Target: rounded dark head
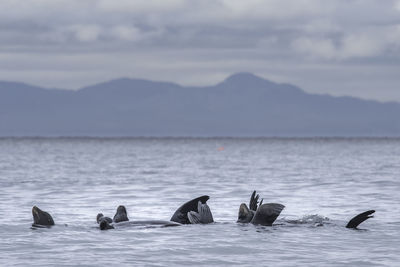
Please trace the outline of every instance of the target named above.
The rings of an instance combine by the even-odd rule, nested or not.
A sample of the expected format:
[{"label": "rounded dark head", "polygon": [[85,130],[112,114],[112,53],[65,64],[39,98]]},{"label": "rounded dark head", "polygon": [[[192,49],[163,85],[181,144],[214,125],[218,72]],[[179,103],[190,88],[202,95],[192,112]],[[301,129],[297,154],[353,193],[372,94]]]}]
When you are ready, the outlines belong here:
[{"label": "rounded dark head", "polygon": [[99,223],[101,218],[105,216],[101,213],[99,213],[98,215],[97,213],[96,222]]},{"label": "rounded dark head", "polygon": [[112,223],[112,219],[108,217],[106,217],[101,213],[99,213],[96,218],[97,223],[98,223],[99,225],[102,220],[106,220],[108,223]]},{"label": "rounded dark head", "polygon": [[254,214],[254,212],[248,208],[246,204],[244,203],[242,203],[239,208],[238,217],[237,223],[250,223],[253,218]]},{"label": "rounded dark head", "polygon": [[48,213],[44,211],[43,211],[36,206],[35,205],[32,209],[33,220],[35,225],[37,225],[50,226],[55,224],[53,219],[51,215]]},{"label": "rounded dark head", "polygon": [[101,230],[115,229],[114,228],[110,223],[109,225],[109,222],[105,219],[104,215],[100,220],[99,225]]},{"label": "rounded dark head", "polygon": [[121,206],[118,206],[117,211],[113,219],[114,223],[115,222],[130,221],[129,220],[127,216],[127,212],[126,209],[123,205],[119,205]]},{"label": "rounded dark head", "polygon": [[127,212],[125,206],[121,205],[119,207],[118,205],[117,212],[118,213],[122,213],[127,214]]}]

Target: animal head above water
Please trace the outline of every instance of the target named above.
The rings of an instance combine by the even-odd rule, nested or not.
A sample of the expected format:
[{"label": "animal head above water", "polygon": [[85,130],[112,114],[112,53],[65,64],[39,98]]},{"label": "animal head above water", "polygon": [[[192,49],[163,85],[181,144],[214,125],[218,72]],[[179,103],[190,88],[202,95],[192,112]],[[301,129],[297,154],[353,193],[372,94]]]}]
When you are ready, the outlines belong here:
[{"label": "animal head above water", "polygon": [[100,217],[98,222],[99,224],[100,229],[103,230],[114,229],[113,225],[111,225],[111,223],[110,218],[102,216],[103,217]]},{"label": "animal head above water", "polygon": [[48,213],[44,211],[43,211],[36,206],[35,205],[32,209],[32,212],[34,224],[33,225],[47,226],[51,226],[55,224],[53,219],[51,215]]},{"label": "animal head above water", "polygon": [[98,223],[101,221],[99,220],[105,216],[101,213],[99,213],[98,215],[97,213],[96,222]]},{"label": "animal head above water", "polygon": [[254,215],[254,211],[250,210],[245,203],[242,203],[239,208],[238,217],[237,223],[250,223]]},{"label": "animal head above water", "polygon": [[118,206],[116,214],[115,214],[113,219],[115,223],[116,222],[129,221],[127,214],[127,212],[125,206],[121,205],[119,206]]},{"label": "animal head above water", "polygon": [[96,220],[99,225],[102,220],[106,220],[108,223],[112,223],[113,221],[111,218],[107,217],[105,217],[102,213],[98,213],[100,214],[97,214]]}]

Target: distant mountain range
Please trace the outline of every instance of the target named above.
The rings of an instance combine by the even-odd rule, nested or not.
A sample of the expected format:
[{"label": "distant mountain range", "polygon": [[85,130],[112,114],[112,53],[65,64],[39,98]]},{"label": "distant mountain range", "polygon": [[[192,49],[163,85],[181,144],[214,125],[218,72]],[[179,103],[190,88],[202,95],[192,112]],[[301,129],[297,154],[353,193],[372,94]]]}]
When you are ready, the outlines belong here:
[{"label": "distant mountain range", "polygon": [[261,78],[249,73],[239,73],[229,77],[218,85],[203,87],[185,87],[172,83],[122,78],[76,90],[46,89],[15,82],[0,82],[0,136],[400,136],[400,103],[383,103],[363,100],[351,97],[335,97],[327,95],[310,94],[293,85],[275,83]]}]

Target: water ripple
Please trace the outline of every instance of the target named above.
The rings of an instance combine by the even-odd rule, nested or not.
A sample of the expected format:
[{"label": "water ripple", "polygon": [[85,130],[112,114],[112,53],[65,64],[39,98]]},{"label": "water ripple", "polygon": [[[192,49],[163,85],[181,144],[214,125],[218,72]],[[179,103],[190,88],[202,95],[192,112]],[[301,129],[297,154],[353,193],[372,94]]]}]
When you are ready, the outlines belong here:
[{"label": "water ripple", "polygon": [[[220,266],[233,265],[250,266],[267,264],[273,266],[396,266],[400,259],[398,251],[400,223],[400,182],[398,178],[400,171],[400,139],[128,139],[92,139],[88,138],[32,139],[0,139],[0,213],[3,218],[0,224],[0,260],[10,266],[95,265],[142,265],[161,266],[171,265]],[[129,217],[136,220],[169,219],[177,207],[189,199],[204,194],[210,195],[209,204],[217,223],[210,225],[192,225],[168,228],[134,227],[103,232],[98,230],[94,219],[99,211],[111,217],[120,203],[127,207]],[[238,205],[247,201],[253,189],[258,190],[265,202],[280,202],[286,206],[275,226],[271,227],[236,224]],[[32,221],[31,209],[34,204],[52,213],[57,225],[49,229],[29,229]],[[366,231],[353,231],[344,227],[350,218],[360,212],[372,208],[377,211],[375,217],[361,225]]]}]

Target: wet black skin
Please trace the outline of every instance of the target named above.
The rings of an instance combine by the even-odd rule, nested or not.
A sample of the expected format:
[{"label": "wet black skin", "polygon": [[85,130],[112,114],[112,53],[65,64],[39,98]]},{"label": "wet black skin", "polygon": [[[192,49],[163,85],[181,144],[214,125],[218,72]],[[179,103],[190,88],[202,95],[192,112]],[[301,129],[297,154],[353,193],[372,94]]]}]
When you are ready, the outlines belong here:
[{"label": "wet black skin", "polygon": [[48,213],[44,211],[43,211],[36,206],[35,205],[32,209],[33,221],[35,222],[31,225],[34,226],[51,226],[55,224],[53,219],[51,215]]},{"label": "wet black skin", "polygon": [[112,223],[113,221],[111,218],[107,217],[106,217],[101,213],[99,213],[96,218],[97,223],[98,223],[99,225],[102,220],[106,220],[108,223]]},{"label": "wet black skin", "polygon": [[100,221],[99,224],[100,229],[103,230],[114,229],[114,226],[109,223],[105,218],[104,216]]},{"label": "wet black skin", "polygon": [[[249,205],[249,209],[245,203],[240,204],[237,223],[250,223],[254,224],[259,225],[271,226],[278,216],[279,216],[280,212],[284,207],[283,205],[276,203],[272,203],[262,204],[262,199],[260,204],[258,204],[259,195],[254,191],[251,196]],[[366,220],[375,217],[371,214],[375,213],[375,210],[369,210],[355,216],[347,223],[346,228],[355,229],[362,223]]]},{"label": "wet black skin", "polygon": [[114,229],[114,227],[110,224],[114,221],[111,218],[107,217],[106,217],[101,213],[99,213],[96,218],[97,223],[98,223],[101,230]]},{"label": "wet black skin", "polygon": [[199,200],[202,204],[205,204],[209,198],[209,196],[205,195],[194,199],[187,202],[177,209],[171,218],[170,221],[176,222],[182,224],[190,224],[190,222],[187,216],[187,213],[191,211],[198,212],[198,204]]},{"label": "wet black skin", "polygon": [[[244,203],[241,204],[239,210],[237,223],[250,223],[252,220],[258,208],[259,204],[259,194],[256,193],[256,190],[254,190],[250,198],[249,205],[249,207]],[[262,204],[263,200],[260,201],[260,207]]]},{"label": "wet black skin", "polygon": [[237,222],[240,223],[250,223],[252,220],[255,213],[255,211],[249,209],[245,203],[242,203],[240,206],[238,215],[238,219]]},{"label": "wet black skin", "polygon": [[346,226],[346,228],[357,229],[357,226],[366,220],[374,217],[370,214],[372,214],[376,211],[374,210],[370,210],[359,214],[351,219]]},{"label": "wet black skin", "polygon": [[118,206],[116,214],[114,215],[113,222],[117,222],[116,223],[125,221],[129,221],[127,214],[126,208],[122,205]]}]

